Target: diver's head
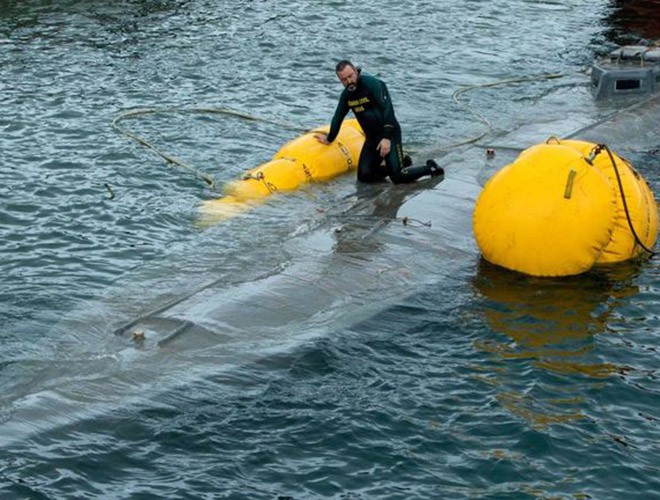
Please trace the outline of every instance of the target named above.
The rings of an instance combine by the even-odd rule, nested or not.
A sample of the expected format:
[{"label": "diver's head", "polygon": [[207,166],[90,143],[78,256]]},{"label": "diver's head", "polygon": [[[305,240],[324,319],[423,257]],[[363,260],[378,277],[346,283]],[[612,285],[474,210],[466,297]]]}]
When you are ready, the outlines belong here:
[{"label": "diver's head", "polygon": [[347,60],[342,60],[336,64],[336,72],[337,76],[346,89],[352,92],[356,90],[360,75],[360,69]]}]

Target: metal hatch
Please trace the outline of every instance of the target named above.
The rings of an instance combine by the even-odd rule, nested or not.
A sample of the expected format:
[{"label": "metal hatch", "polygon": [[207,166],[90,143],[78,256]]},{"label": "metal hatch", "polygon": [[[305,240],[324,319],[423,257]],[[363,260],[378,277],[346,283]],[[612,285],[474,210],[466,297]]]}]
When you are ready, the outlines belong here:
[{"label": "metal hatch", "polygon": [[650,94],[660,87],[660,46],[624,46],[615,50],[592,66],[591,79],[596,99],[606,99],[622,95],[639,94]]}]

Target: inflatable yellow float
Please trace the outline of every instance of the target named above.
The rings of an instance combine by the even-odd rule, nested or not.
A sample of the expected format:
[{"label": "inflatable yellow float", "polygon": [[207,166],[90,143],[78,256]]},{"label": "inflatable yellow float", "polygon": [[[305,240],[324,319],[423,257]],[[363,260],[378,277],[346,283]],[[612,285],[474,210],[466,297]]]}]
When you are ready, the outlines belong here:
[{"label": "inflatable yellow float", "polygon": [[652,251],[658,232],[658,208],[652,192],[645,181],[628,162],[613,153],[605,146],[582,141],[551,138],[545,143],[534,146],[522,152],[516,160],[495,174],[486,184],[477,201],[473,216],[473,229],[479,249],[486,260],[501,267],[535,276],[566,276],[583,273],[595,265],[622,262]]},{"label": "inflatable yellow float", "polygon": [[282,191],[292,191],[308,183],[328,180],[356,169],[361,149],[364,143],[364,135],[356,119],[345,120],[335,141],[327,146],[317,141],[313,134],[329,131],[329,126],[320,127],[304,134],[283,146],[274,156],[272,160],[245,172],[240,179],[228,183],[224,188],[224,196],[220,199],[204,201],[200,209],[204,222],[219,221],[240,213],[263,201],[272,194]]}]

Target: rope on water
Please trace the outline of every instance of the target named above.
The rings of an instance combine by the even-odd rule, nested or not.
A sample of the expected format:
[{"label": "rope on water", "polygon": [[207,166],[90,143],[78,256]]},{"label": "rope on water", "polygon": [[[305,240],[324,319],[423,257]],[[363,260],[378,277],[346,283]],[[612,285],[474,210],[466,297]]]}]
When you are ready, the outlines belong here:
[{"label": "rope on water", "polygon": [[176,113],[199,114],[213,114],[227,116],[241,119],[246,121],[250,121],[274,125],[281,128],[298,132],[308,132],[307,129],[293,125],[263,118],[227,108],[211,108],[207,107],[193,108],[161,108],[153,107],[128,110],[120,113],[113,119],[112,124],[113,129],[119,133],[135,141],[151,151],[163,159],[168,163],[175,165],[191,173],[206,183],[210,189],[216,190],[216,181],[212,176],[162,151],[144,138],[119,125],[122,121],[143,116]]},{"label": "rope on water", "polygon": [[446,151],[470,144],[474,143],[486,136],[492,129],[492,124],[485,116],[472,108],[460,100],[460,96],[468,92],[478,89],[502,86],[521,83],[554,79],[565,77],[565,74],[545,74],[541,75],[536,75],[525,77],[507,79],[461,87],[452,94],[452,100],[463,109],[470,113],[486,126],[485,130],[475,136],[432,150],[435,152],[441,152]]},{"label": "rope on water", "polygon": [[[124,111],[119,113],[112,121],[112,126],[114,130],[148,149],[168,163],[179,167],[193,174],[207,184],[210,189],[216,190],[216,181],[212,176],[186,163],[180,159],[163,152],[143,137],[119,125],[123,121],[143,116],[174,113],[222,115],[243,120],[273,125],[285,130],[289,130],[299,133],[311,133],[310,129],[249,114],[225,107],[178,107],[166,108],[150,107]],[[555,79],[567,76],[564,74],[546,74],[519,78],[514,78],[461,87],[452,94],[452,98],[455,103],[473,115],[487,127],[478,135],[432,150],[436,152],[443,152],[476,142],[486,136],[492,129],[492,124],[483,114],[476,111],[460,100],[460,96],[466,93],[477,89],[501,86],[534,81]]]}]

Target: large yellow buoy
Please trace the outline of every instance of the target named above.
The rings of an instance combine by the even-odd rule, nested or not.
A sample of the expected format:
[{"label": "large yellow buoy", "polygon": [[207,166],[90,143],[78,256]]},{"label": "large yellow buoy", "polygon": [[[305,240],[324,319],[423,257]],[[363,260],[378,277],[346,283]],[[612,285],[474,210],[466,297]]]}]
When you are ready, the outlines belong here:
[{"label": "large yellow buoy", "polygon": [[485,259],[500,266],[534,276],[563,276],[579,274],[598,264],[621,262],[638,256],[654,246],[658,231],[658,208],[652,193],[645,181],[628,162],[610,152],[608,148],[583,141],[552,139],[543,144],[536,145],[522,152],[516,160],[499,171],[487,182],[476,203],[473,218],[473,227],[478,246]]},{"label": "large yellow buoy", "polygon": [[271,161],[245,172],[240,179],[228,183],[224,188],[224,197],[204,202],[200,208],[204,222],[218,221],[242,212],[259,203],[272,194],[282,191],[291,191],[311,182],[325,181],[356,169],[361,149],[364,143],[364,135],[356,119],[350,119],[344,121],[337,138],[329,145],[325,145],[316,140],[314,133],[329,132],[329,126],[317,128],[289,142],[276,153]]}]

